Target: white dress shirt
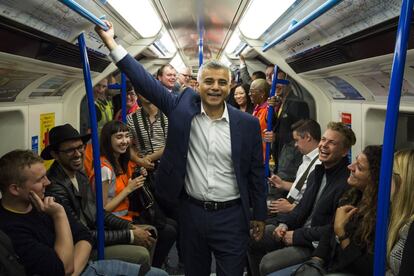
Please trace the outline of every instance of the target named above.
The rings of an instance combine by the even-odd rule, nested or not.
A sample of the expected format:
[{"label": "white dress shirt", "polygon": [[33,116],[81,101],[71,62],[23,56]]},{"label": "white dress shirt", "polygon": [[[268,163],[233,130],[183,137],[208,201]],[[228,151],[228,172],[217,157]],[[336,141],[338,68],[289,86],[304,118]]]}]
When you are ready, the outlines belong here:
[{"label": "white dress shirt", "polygon": [[[314,158],[319,155],[319,151],[317,147],[315,149],[302,157],[302,162],[298,169],[294,183],[292,185],[287,197],[291,197],[295,199],[294,204],[298,204],[302,197],[306,189],[307,177],[306,178],[304,184],[299,192],[296,188],[297,182],[298,182]],[[311,168],[309,170],[308,175],[313,171],[316,165],[321,164],[320,160],[318,159],[313,163]]]},{"label": "white dress shirt", "polygon": [[231,143],[229,119],[227,105],[225,104],[224,111],[221,118],[213,120],[206,114],[202,104],[201,105],[201,113],[194,117],[191,124],[189,144],[186,168],[185,185],[185,189],[188,195],[197,199],[207,201],[226,201],[238,198],[240,197],[233,166],[231,151]]}]

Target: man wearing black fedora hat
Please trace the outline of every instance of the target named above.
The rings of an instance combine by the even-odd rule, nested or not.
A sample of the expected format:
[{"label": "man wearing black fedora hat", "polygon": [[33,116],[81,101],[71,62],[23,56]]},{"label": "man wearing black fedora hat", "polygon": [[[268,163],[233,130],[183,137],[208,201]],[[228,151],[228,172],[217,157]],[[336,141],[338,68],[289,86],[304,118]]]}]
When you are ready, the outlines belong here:
[{"label": "man wearing black fedora hat", "polygon": [[[96,227],[96,215],[95,198],[87,177],[83,171],[83,164],[85,145],[90,138],[90,134],[81,136],[78,131],[69,124],[53,127],[49,133],[49,145],[41,152],[41,157],[46,160],[54,159],[55,161],[47,172],[47,176],[53,184],[46,187],[46,194],[54,197],[64,205],[67,211],[74,215],[82,224],[88,227],[95,239],[97,234]],[[105,258],[119,259],[137,264],[150,263],[150,255],[148,250],[152,251],[155,241],[148,230],[153,229],[151,226],[142,226],[134,225],[106,211],[104,216],[105,232]]]}]

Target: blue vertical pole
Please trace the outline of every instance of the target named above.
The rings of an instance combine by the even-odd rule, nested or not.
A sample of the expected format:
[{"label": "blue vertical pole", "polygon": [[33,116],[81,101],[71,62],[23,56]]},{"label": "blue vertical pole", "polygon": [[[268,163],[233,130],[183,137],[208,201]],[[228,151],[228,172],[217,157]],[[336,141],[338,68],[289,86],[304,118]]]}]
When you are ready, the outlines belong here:
[{"label": "blue vertical pole", "polygon": [[199,67],[201,67],[203,63],[203,46],[204,26],[204,20],[203,16],[204,10],[204,1],[200,0],[202,1],[197,1],[197,14],[198,16],[197,27],[199,35]]},{"label": "blue vertical pole", "polygon": [[200,68],[203,63],[203,32],[201,28],[200,27],[199,36],[199,66]]},{"label": "blue vertical pole", "polygon": [[90,69],[87,52],[84,35],[84,33],[81,33],[78,38],[79,47],[83,66],[84,81],[87,95],[87,100],[88,104],[92,135],[93,156],[94,164],[95,179],[96,193],[96,201],[97,219],[96,217],[98,239],[97,243],[98,247],[98,259],[100,260],[104,258],[104,219],[102,191],[102,186],[101,169],[100,160],[99,143],[97,129],[97,120],[94,99],[92,83],[90,72]]},{"label": "blue vertical pole", "polygon": [[121,97],[121,103],[122,109],[121,114],[122,122],[126,123],[127,108],[126,103],[127,99],[126,82],[126,76],[123,72],[121,75],[121,91],[120,89]]},{"label": "blue vertical pole", "polygon": [[[270,155],[271,143],[267,141],[266,145],[265,164],[265,176],[268,177],[270,176],[269,163]],[[276,64],[274,67],[274,72],[273,76],[271,89],[269,97],[270,96],[271,97],[275,96],[278,78],[278,67]],[[267,125],[267,129],[268,131],[272,131],[272,122],[274,111],[274,107],[272,106],[268,106]]]},{"label": "blue vertical pole", "polygon": [[389,207],[394,150],[399,111],[399,108],[404,71],[410,26],[413,9],[413,0],[403,0],[398,27],[390,84],[384,131],[384,135],[379,187],[377,209],[377,214],[375,238],[374,275],[379,276],[385,275],[386,261],[386,250],[388,225]]}]

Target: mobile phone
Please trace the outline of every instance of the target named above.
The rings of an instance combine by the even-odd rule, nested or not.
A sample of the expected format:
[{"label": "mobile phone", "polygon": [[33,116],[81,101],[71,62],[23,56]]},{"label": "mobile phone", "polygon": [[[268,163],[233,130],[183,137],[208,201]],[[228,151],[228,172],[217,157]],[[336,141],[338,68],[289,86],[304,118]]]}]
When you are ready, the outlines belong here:
[{"label": "mobile phone", "polygon": [[139,177],[141,175],[140,168],[141,167],[136,167],[133,173],[132,174],[131,178],[134,179],[137,177]]}]

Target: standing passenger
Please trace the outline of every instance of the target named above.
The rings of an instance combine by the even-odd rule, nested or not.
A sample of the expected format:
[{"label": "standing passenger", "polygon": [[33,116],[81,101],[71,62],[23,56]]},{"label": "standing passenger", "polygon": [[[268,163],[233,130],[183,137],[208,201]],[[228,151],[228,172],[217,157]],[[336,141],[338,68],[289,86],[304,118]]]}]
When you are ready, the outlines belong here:
[{"label": "standing passenger", "polygon": [[[269,95],[270,87],[264,79],[257,79],[252,82],[250,88],[249,93],[252,103],[256,106],[254,107],[253,116],[259,119],[260,127],[260,135],[264,135],[264,134],[267,129],[267,125],[268,109],[269,105],[267,101]],[[271,142],[263,138],[262,149],[263,147],[263,160],[265,159],[266,149],[266,142]]]},{"label": "standing passenger", "polygon": [[[257,240],[262,238],[266,213],[264,172],[261,148],[260,126],[256,119],[229,106],[224,103],[230,89],[230,70],[218,62],[208,62],[199,69],[199,95],[187,87],[179,97],[174,97],[148,74],[143,67],[113,40],[114,32],[111,23],[107,22],[109,30],[105,31],[97,27],[97,32],[111,52],[112,57],[122,71],[127,74],[136,88],[140,90],[143,96],[160,108],[169,118],[169,133],[166,146],[156,177],[158,192],[165,200],[181,198],[180,205],[180,230],[186,275],[210,275],[211,253],[215,255],[218,275],[243,275],[249,232],[249,220],[252,227],[252,235]],[[253,210],[251,219],[250,206]]]},{"label": "standing passenger", "polygon": [[[127,110],[126,111],[126,115],[133,113],[139,109],[139,107],[137,101],[137,95],[130,81],[126,81],[126,106]],[[114,120],[122,121],[122,109],[119,109],[114,117]],[[113,102],[117,101],[121,102],[121,96],[122,95],[118,94],[113,97]]]},{"label": "standing passenger", "polygon": [[[278,159],[284,145],[288,144],[292,141],[291,126],[300,119],[305,119],[309,118],[309,108],[306,102],[299,99],[294,93],[290,85],[285,86],[278,84],[276,90],[276,98],[279,98],[274,107],[274,120],[273,129],[274,135],[272,149],[273,158],[278,166]],[[286,79],[286,74],[279,70],[278,79]]]},{"label": "standing passenger", "polygon": [[234,99],[240,111],[247,112],[247,113],[252,114],[254,109],[254,106],[248,94],[250,89],[250,85],[245,84],[241,84],[236,86],[234,94]]},{"label": "standing passenger", "polygon": [[176,82],[177,78],[177,73],[175,69],[172,65],[168,64],[164,65],[162,65],[157,71],[156,77],[167,90],[175,95],[179,95],[179,89],[175,87]]}]

